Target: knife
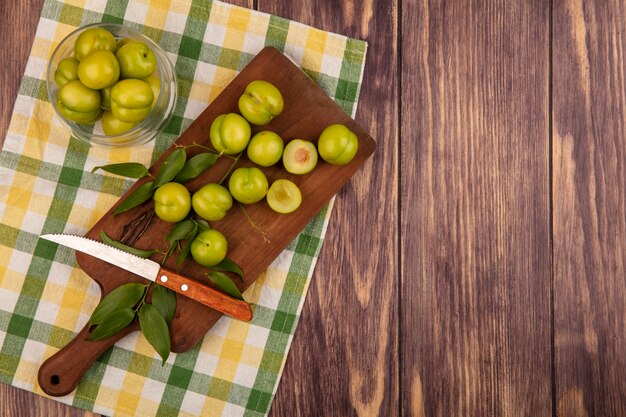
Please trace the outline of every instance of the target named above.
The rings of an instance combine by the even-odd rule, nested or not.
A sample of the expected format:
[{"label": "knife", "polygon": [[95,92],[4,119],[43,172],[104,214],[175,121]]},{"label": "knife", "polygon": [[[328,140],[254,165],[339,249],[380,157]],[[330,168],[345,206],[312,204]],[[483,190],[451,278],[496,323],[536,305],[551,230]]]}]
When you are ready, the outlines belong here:
[{"label": "knife", "polygon": [[247,302],[235,298],[193,279],[185,277],[161,267],[161,265],[149,259],[145,259],[95,240],[79,236],[64,234],[46,234],[39,237],[76,250],[126,270],[165,287],[223,313],[244,321],[252,320],[252,311],[250,306]]}]

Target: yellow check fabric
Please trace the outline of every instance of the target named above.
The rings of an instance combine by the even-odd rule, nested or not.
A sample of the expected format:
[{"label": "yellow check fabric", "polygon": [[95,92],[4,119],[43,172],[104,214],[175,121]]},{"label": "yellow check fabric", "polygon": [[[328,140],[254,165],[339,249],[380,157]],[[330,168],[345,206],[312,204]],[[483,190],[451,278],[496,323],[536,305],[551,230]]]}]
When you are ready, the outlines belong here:
[{"label": "yellow check fabric", "polygon": [[[215,1],[146,1],[46,0],[0,158],[0,382],[42,394],[36,381],[39,365],[70,341],[85,324],[101,296],[96,284],[77,267],[73,251],[41,241],[38,236],[45,233],[85,234],[133,183],[117,177],[90,171],[96,166],[130,160],[148,165],[166,149],[265,45],[276,46],[297,64],[349,114],[355,114],[366,51],[366,43],[277,17]],[[138,331],[121,340],[91,367],[74,392],[57,400],[107,416],[264,416],[269,412],[306,294],[331,210],[331,205],[322,211],[273,263],[269,269],[244,296],[256,305],[254,321],[245,323],[223,317],[197,346],[184,354],[172,354],[165,365]],[[45,71],[53,50],[65,36],[78,27],[100,21],[122,23],[145,34],[162,46],[175,66],[179,82],[179,100],[170,123],[153,143],[125,150],[92,149],[71,137],[56,117],[46,94]]]}]

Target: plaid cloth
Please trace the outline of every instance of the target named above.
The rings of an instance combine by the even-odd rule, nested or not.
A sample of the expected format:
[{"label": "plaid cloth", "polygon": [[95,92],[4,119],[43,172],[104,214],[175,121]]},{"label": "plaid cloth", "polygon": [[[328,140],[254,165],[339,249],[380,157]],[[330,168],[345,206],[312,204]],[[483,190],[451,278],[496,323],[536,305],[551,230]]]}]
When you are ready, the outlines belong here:
[{"label": "plaid cloth", "polygon": [[[132,184],[127,179],[90,172],[94,166],[118,162],[135,161],[150,165],[266,44],[282,50],[351,115],[355,114],[366,51],[366,43],[316,29],[278,17],[218,2],[174,0],[168,1],[134,0],[130,1],[46,0],[0,159],[0,382],[44,395],[36,383],[37,371],[42,362],[68,343],[84,325],[101,297],[97,285],[77,267],[73,251],[40,242],[38,236],[44,233],[84,234]],[[332,203],[316,217],[245,294],[246,298],[257,305],[253,322],[245,323],[223,317],[197,346],[185,353],[171,355],[165,366],[139,331],[127,336],[106,353],[90,368],[75,392],[57,400],[105,415],[132,416],[262,416],[268,414],[295,330],[331,210]],[[45,82],[46,64],[56,45],[76,27],[99,21],[122,23],[152,38],[166,50],[178,73],[180,98],[173,118],[163,133],[153,143],[126,150],[92,149],[69,136],[56,117],[47,97]]]}]

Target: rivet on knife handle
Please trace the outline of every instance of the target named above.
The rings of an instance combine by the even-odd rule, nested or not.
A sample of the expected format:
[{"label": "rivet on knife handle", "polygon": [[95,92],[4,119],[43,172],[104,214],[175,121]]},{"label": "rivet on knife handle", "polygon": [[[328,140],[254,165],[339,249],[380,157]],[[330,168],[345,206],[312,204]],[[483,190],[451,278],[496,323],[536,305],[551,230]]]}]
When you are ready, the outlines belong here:
[{"label": "rivet on knife handle", "polygon": [[182,276],[166,269],[161,268],[156,278],[156,283],[192,299],[223,313],[244,321],[250,321],[252,318],[252,310],[250,306],[247,302],[237,299],[211,287],[194,280]]}]

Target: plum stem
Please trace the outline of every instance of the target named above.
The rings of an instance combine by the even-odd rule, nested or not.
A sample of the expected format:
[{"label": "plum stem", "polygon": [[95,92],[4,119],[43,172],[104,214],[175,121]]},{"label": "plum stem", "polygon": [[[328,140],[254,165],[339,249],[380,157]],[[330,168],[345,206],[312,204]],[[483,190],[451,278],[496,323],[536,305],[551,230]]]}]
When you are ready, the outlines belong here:
[{"label": "plum stem", "polygon": [[243,152],[240,152],[236,157],[234,160],[234,161],[220,181],[219,184],[222,185],[223,183],[228,177],[239,160]]},{"label": "plum stem", "polygon": [[244,206],[240,203],[239,202],[239,206],[248,220],[251,225],[253,229],[260,233],[266,243],[271,243],[269,239],[267,237],[265,232],[257,226],[247,212],[247,211]]}]

